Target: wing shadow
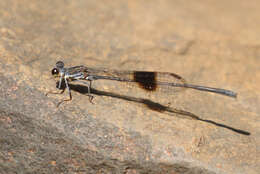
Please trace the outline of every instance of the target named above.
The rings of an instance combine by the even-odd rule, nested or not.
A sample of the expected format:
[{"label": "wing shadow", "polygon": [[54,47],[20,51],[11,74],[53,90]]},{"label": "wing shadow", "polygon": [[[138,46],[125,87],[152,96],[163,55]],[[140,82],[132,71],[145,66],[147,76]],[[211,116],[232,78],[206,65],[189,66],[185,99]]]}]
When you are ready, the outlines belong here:
[{"label": "wing shadow", "polygon": [[[92,88],[91,89],[91,94],[93,94],[101,96],[106,96],[124,100],[128,101],[142,104],[148,108],[154,111],[167,114],[171,116],[176,116],[176,114],[178,115],[185,116],[184,118],[192,119],[195,120],[208,123],[220,127],[225,128],[237,133],[249,136],[251,133],[240,129],[234,128],[230,126],[210,120],[206,119],[203,119],[196,115],[190,112],[174,108],[157,103],[152,101],[148,99],[139,98],[128,96],[122,95],[115,93],[102,91]],[[75,84],[70,84],[71,91],[72,90],[78,92],[82,94],[88,94],[88,89],[86,86]]]}]

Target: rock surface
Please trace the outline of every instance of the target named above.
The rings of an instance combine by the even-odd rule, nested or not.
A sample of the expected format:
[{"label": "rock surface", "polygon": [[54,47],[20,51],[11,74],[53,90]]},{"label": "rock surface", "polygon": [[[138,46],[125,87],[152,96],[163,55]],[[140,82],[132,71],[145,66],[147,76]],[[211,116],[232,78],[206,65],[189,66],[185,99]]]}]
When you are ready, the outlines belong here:
[{"label": "rock surface", "polygon": [[[202,2],[174,0],[146,1],[139,0],[125,1],[114,0],[106,1],[83,0],[75,1],[58,1],[0,0],[0,173],[124,173],[128,174],[145,173],[177,173],[185,173],[194,174],[198,173],[257,174],[260,170],[260,34],[260,2],[255,0],[248,2],[235,0],[225,1],[206,0]],[[75,84],[71,85],[73,100],[56,107],[57,102],[68,95],[44,95],[51,90],[55,90],[55,82],[49,74],[57,60],[63,60],[67,66],[81,65],[119,69],[151,70],[173,72],[182,76],[191,83],[234,90],[238,93],[238,97],[234,99],[220,95],[190,90],[163,96],[151,96],[148,101],[142,94],[120,84],[101,81],[94,82],[94,104],[90,103],[85,95],[86,87]]]}]

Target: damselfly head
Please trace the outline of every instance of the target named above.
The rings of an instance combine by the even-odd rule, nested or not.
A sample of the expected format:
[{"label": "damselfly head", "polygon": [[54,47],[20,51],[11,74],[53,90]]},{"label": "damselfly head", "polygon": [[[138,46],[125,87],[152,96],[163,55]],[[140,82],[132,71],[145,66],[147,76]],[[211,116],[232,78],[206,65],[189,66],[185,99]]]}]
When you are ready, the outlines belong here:
[{"label": "damselfly head", "polygon": [[62,61],[58,61],[56,64],[56,67],[52,69],[52,71],[51,72],[54,77],[58,77],[62,75],[60,74],[62,71],[64,67],[64,63]]}]

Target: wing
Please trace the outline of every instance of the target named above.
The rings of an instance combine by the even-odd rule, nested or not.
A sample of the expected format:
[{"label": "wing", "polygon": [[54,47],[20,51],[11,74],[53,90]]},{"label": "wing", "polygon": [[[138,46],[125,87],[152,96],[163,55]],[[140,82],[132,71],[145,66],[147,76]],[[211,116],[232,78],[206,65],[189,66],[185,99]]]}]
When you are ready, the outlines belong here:
[{"label": "wing", "polygon": [[86,68],[85,71],[86,72],[88,76],[92,76],[95,80],[101,79],[106,80],[111,80],[125,83],[126,84],[140,88],[148,92],[172,92],[183,90],[183,84],[185,84],[185,80],[180,76],[176,74],[172,73],[165,72],[161,72],[139,71],[126,71],[114,70],[104,69]]}]

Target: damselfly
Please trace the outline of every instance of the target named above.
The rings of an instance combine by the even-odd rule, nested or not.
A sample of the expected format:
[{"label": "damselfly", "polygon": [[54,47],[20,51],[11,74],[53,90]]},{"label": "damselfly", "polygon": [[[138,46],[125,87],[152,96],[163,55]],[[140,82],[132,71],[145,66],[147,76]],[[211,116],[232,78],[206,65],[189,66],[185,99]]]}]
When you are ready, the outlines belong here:
[{"label": "damselfly", "polygon": [[[118,81],[123,83],[127,83],[136,84],[136,86],[148,92],[158,93],[165,92],[169,93],[174,92],[174,89],[179,88],[191,88],[197,90],[211,92],[220,94],[236,98],[237,94],[234,92],[229,90],[196,85],[186,83],[184,79],[180,76],[176,74],[167,72],[161,72],[139,71],[112,70],[107,69],[97,68],[92,68],[84,66],[77,66],[65,68],[63,61],[58,61],[55,67],[51,70],[52,75],[59,78],[58,88],[62,91],[58,93],[63,93],[67,89],[69,94],[69,98],[62,101],[58,103],[58,107],[62,102],[72,100],[72,97],[69,82],[73,81],[77,81],[82,83],[86,85],[88,89],[88,95],[91,102],[93,98],[91,94],[91,86],[93,81],[98,80],[105,80]],[[65,83],[66,87],[62,89],[62,85],[63,81]],[[161,89],[168,89],[166,90],[159,90]],[[48,93],[54,93],[53,91]]]}]

